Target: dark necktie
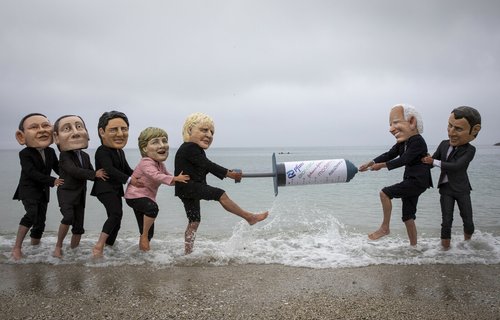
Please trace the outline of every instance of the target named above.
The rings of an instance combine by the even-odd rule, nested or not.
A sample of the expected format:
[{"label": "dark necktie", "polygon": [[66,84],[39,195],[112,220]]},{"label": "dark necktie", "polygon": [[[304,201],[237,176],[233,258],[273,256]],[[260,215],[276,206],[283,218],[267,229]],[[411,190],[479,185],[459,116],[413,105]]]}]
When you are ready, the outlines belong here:
[{"label": "dark necktie", "polygon": [[451,157],[454,153],[456,149],[456,147],[452,147],[452,148],[448,155],[446,160],[448,161],[452,158]]},{"label": "dark necktie", "polygon": [[117,152],[120,163],[121,168],[123,168],[124,165],[123,156],[120,149],[117,149]]},{"label": "dark necktie", "polygon": [[39,152],[41,156],[44,163],[44,164],[46,163],[45,152],[44,154],[44,149],[38,149]]},{"label": "dark necktie", "polygon": [[79,160],[80,165],[83,169],[83,161],[82,157],[81,152],[80,150],[76,150],[75,152]]}]

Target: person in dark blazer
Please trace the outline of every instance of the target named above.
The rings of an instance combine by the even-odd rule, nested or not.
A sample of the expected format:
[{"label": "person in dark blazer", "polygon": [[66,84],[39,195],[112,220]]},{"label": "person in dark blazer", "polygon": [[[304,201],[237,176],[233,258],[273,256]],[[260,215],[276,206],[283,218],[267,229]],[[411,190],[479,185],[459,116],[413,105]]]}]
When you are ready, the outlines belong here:
[{"label": "person in dark blazer", "polygon": [[405,224],[409,240],[411,246],[416,246],[417,242],[417,231],[415,223],[418,199],[421,194],[432,186],[432,179],[430,171],[430,166],[421,162],[422,157],[428,154],[427,144],[421,134],[423,131],[423,123],[420,114],[412,107],[408,105],[396,105],[391,110],[389,120],[390,127],[389,131],[396,138],[397,142],[389,151],[360,166],[359,170],[362,172],[368,170],[378,170],[385,168],[392,170],[404,166],[405,168],[402,182],[383,188],[380,192],[380,196],[383,212],[383,220],[381,225],[378,230],[368,235],[369,239],[376,240],[390,233],[390,222],[392,211],[392,198],[401,198],[402,202],[402,219]]},{"label": "person in dark blazer", "polygon": [[468,166],[475,156],[476,148],[469,143],[476,138],[481,128],[481,117],[478,111],[474,108],[467,106],[461,106],[453,110],[450,115],[448,121],[448,140],[443,140],[432,157],[428,156],[422,159],[423,163],[431,164],[435,167],[440,167],[441,171],[438,186],[440,194],[440,201],[442,217],[441,232],[441,243],[444,250],[449,250],[451,242],[451,232],[455,202],[457,203],[463,223],[464,240],[470,240],[475,229],[473,221],[473,213],[470,194],[472,189],[467,172]]},{"label": "person in dark blazer", "polygon": [[100,202],[104,205],[108,217],[103,226],[102,231],[96,244],[93,249],[93,256],[98,257],[102,256],[105,245],[113,246],[120,228],[123,214],[123,209],[122,198],[124,194],[123,185],[129,183],[135,186],[142,187],[142,183],[136,178],[132,176],[133,171],[126,160],[123,149],[128,142],[129,122],[127,117],[124,113],[117,111],[110,111],[102,114],[98,122],[98,133],[102,144],[97,149],[95,155],[95,165],[97,170],[104,169],[108,177],[106,180],[96,179],[90,194],[96,196]]},{"label": "person in dark blazer", "polygon": [[106,175],[104,169],[94,170],[88,154],[82,150],[88,147],[89,136],[84,122],[81,117],[74,115],[65,115],[56,120],[54,124],[54,140],[60,152],[59,163],[60,177],[66,182],[57,188],[57,194],[60,210],[63,216],[58,231],[58,236],[53,256],[61,258],[63,253],[62,248],[64,240],[69,230],[72,225],[72,236],[70,246],[73,249],[79,246],[81,236],[84,232],[84,215],[86,199],[87,184],[87,180],[106,179]]},{"label": "person in dark blazer", "polygon": [[205,150],[209,148],[213,140],[214,128],[213,120],[208,116],[202,113],[195,113],[188,116],[183,127],[183,136],[184,142],[179,148],[176,153],[175,160],[175,177],[182,173],[190,176],[190,180],[185,183],[175,183],[175,195],[182,200],[188,220],[188,224],[185,233],[185,254],[191,254],[193,247],[196,233],[201,219],[200,200],[215,200],[220,202],[224,209],[244,219],[251,225],[268,218],[268,211],[256,214],[250,212],[242,209],[232,200],[228,196],[224,190],[208,185],[206,179],[207,174],[210,173],[221,179],[228,177],[237,181],[241,180],[242,174],[225,168],[209,160],[206,155]]},{"label": "person in dark blazer", "polygon": [[52,171],[59,173],[57,154],[49,145],[53,143],[52,132],[52,126],[46,116],[40,113],[31,113],[22,118],[15,136],[19,144],[27,146],[19,152],[21,168],[21,174],[19,182],[13,198],[15,200],[21,200],[26,211],[26,213],[21,220],[19,226],[14,247],[12,251],[12,256],[14,260],[18,260],[22,258],[22,242],[30,229],[31,245],[38,245],[45,229],[46,213],[50,195],[50,187],[58,186],[63,184],[64,180],[50,176]]}]

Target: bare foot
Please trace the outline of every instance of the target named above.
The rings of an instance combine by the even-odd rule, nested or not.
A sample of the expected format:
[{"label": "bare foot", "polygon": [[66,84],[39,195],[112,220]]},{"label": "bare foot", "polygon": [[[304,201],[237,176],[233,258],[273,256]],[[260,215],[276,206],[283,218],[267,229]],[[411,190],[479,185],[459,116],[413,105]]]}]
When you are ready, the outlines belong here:
[{"label": "bare foot", "polygon": [[149,240],[147,236],[147,235],[145,236],[141,236],[139,242],[139,249],[142,251],[149,251],[150,249],[150,245]]},{"label": "bare foot", "polygon": [[94,258],[99,258],[103,257],[103,252],[104,248],[102,247],[100,247],[96,245],[96,246],[93,247],[92,254]]},{"label": "bare foot", "polygon": [[54,251],[53,253],[53,257],[60,258],[62,258],[63,254],[62,251],[62,247],[58,247],[56,246]]},{"label": "bare foot", "polygon": [[41,241],[40,239],[31,238],[31,245],[39,245]]},{"label": "bare foot", "polygon": [[261,221],[265,220],[268,216],[269,213],[270,212],[266,211],[265,212],[257,214],[254,214],[248,221],[249,224],[252,225],[253,225]]},{"label": "bare foot", "polygon": [[368,235],[368,238],[371,240],[376,240],[380,238],[389,234],[391,232],[387,229],[388,230],[384,229],[381,228],[376,231]]},{"label": "bare foot", "polygon": [[21,248],[13,248],[12,252],[12,256],[15,261],[17,261],[21,259],[23,255],[22,254]]}]

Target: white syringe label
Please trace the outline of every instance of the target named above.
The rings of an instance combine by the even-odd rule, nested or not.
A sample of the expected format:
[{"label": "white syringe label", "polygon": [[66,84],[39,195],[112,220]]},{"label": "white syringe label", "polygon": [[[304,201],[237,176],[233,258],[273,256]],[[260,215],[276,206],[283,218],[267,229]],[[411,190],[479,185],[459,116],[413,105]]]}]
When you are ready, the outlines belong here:
[{"label": "white syringe label", "polygon": [[347,167],[344,159],[329,159],[327,160],[304,161],[288,162],[284,162],[286,177],[286,185],[295,185],[318,184],[344,182],[346,182],[347,178]]}]

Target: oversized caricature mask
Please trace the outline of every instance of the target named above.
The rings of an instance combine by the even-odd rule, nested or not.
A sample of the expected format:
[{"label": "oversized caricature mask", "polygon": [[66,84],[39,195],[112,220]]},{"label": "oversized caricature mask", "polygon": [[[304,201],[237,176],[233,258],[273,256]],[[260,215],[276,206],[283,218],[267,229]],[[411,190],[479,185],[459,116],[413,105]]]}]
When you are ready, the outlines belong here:
[{"label": "oversized caricature mask", "polygon": [[463,145],[468,143],[475,139],[481,129],[481,117],[478,111],[474,108],[467,106],[461,106],[453,110],[449,117],[448,124],[448,134],[450,141],[450,145],[455,147]]},{"label": "oversized caricature mask", "polygon": [[204,149],[208,149],[213,141],[213,136],[215,132],[214,122],[208,115],[201,113],[193,113],[186,118],[183,128],[183,136],[184,142],[192,142],[197,144]]},{"label": "oversized caricature mask", "polygon": [[129,125],[127,116],[123,113],[118,111],[112,111],[103,113],[100,118],[98,124],[98,133],[102,144],[108,147],[116,149],[123,149],[127,143],[128,139],[129,129]]},{"label": "oversized caricature mask", "polygon": [[[405,108],[409,110],[409,109],[413,107],[407,106],[397,105],[391,109],[390,114],[389,124],[390,128],[389,131],[393,134],[396,139],[398,143],[406,141],[411,137],[419,133],[417,121],[417,117],[412,115],[407,117],[405,113]],[[416,113],[416,111],[413,112]]]},{"label": "oversized caricature mask", "polygon": [[54,126],[54,142],[57,144],[60,151],[65,151],[85,149],[88,147],[89,136],[84,121],[78,116],[72,115],[67,116],[63,116],[57,120]]},{"label": "oversized caricature mask", "polygon": [[44,115],[40,114],[31,114],[26,116],[20,125],[15,135],[16,139],[20,145],[26,145],[27,147],[31,147],[41,149],[48,147],[53,142],[52,133],[52,126],[49,121]]}]

